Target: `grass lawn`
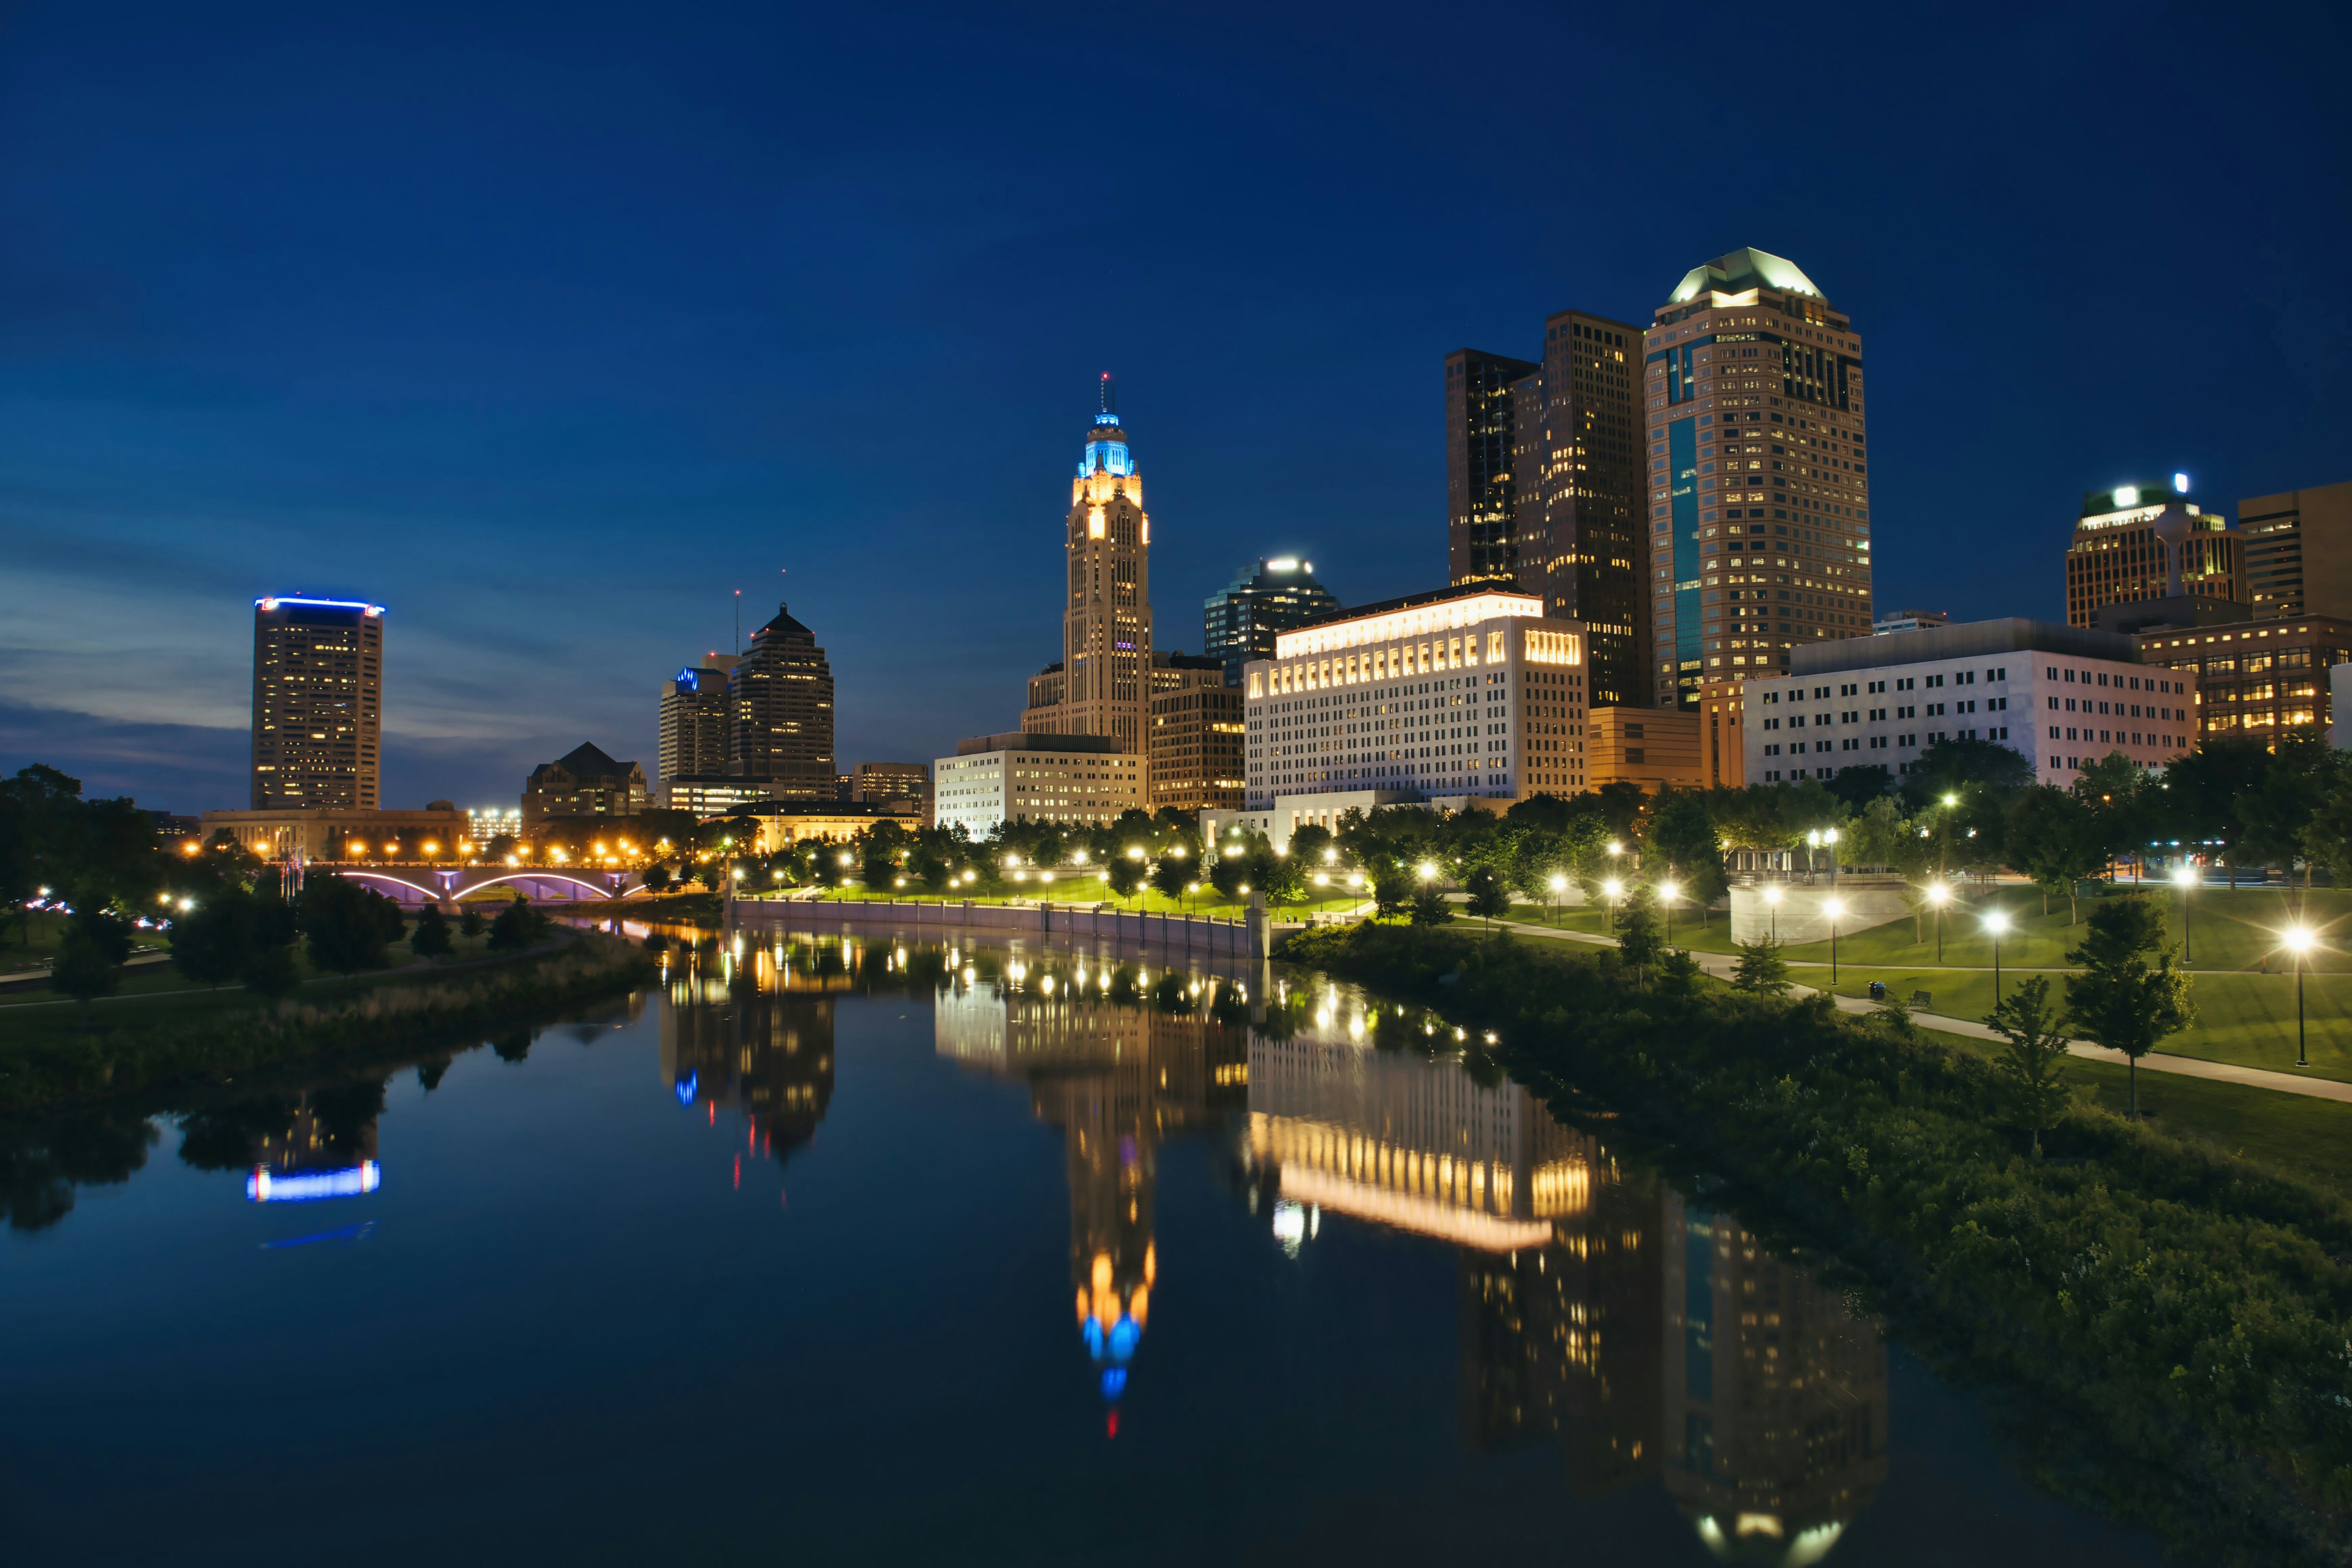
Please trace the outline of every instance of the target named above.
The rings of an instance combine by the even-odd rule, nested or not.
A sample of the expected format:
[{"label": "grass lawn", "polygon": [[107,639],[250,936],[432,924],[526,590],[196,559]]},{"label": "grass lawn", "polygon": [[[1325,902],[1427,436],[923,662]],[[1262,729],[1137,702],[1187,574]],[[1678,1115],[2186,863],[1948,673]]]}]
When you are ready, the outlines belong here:
[{"label": "grass lawn", "polygon": [[[21,971],[44,967],[55,959],[68,921],[68,916],[43,911],[27,912],[23,926],[11,925],[0,939],[0,976]],[[144,952],[169,946],[159,932],[134,931],[134,952]]]},{"label": "grass lawn", "polygon": [[[216,992],[197,985],[168,963],[126,971],[117,998],[96,1001],[90,1010],[93,1022],[108,1026],[153,1022],[160,1018],[220,1010],[241,1010],[257,1005],[240,989],[226,985]],[[335,995],[389,981],[426,977],[428,970],[403,942],[388,947],[386,970],[348,979],[315,970],[299,943],[295,949],[298,972],[303,981],[302,998]],[[0,1011],[32,1009],[10,1019],[9,1028],[47,1026],[55,1020],[78,1028],[81,1009],[42,987],[0,994]],[[452,929],[451,963],[488,956],[487,934],[468,939]]]}]

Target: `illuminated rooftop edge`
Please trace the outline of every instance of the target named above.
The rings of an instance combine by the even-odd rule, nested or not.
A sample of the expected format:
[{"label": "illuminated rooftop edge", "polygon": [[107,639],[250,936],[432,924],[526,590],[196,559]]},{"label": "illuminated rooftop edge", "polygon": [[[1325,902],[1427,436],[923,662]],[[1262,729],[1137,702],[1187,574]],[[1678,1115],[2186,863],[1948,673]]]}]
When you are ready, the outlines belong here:
[{"label": "illuminated rooftop edge", "polygon": [[371,616],[383,616],[386,607],[362,601],[339,601],[309,597],[276,595],[257,598],[254,602],[256,609],[269,610],[283,605],[298,605],[359,609]]},{"label": "illuminated rooftop edge", "polygon": [[1276,658],[1281,659],[1466,626],[1499,617],[1542,617],[1544,605],[1540,596],[1497,589],[1421,602],[1401,601],[1396,607],[1377,606],[1328,617],[1276,636]]}]

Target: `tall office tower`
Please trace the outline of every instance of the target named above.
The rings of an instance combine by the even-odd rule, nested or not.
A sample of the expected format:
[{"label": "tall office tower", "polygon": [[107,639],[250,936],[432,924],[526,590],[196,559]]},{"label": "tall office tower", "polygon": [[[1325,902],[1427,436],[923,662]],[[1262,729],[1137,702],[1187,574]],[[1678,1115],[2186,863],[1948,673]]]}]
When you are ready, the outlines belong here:
[{"label": "tall office tower", "polygon": [[1153,630],[1149,589],[1150,519],[1143,507],[1139,476],[1115,410],[1113,380],[1107,373],[1101,382],[1100,403],[1072,488],[1066,521],[1062,661],[1032,679],[1024,732],[1109,736],[1129,754],[1143,752],[1149,715]]},{"label": "tall office tower", "polygon": [[1853,326],[1791,261],[1748,247],[1693,268],[1657,310],[1643,343],[1649,474],[1647,505],[1652,669],[1655,705],[1696,709],[1704,682],[1786,673],[1791,647],[1871,631],[1871,552],[1862,348]]},{"label": "tall office tower", "polygon": [[2178,595],[2229,602],[2243,597],[2238,586],[2239,536],[2228,531],[2228,519],[2185,501],[2189,477],[2176,473],[2171,483],[2124,484],[2106,491],[2085,493],[2065,558],[2067,625],[2082,627],[2096,626],[2102,606],[2158,600]]},{"label": "tall office tower", "polygon": [[2352,617],[2352,481],[2242,500],[2238,527],[2243,554],[2241,597],[2251,603],[2256,619],[2289,618],[2308,616]]},{"label": "tall office tower", "polygon": [[1644,651],[1639,328],[1585,312],[1567,310],[1547,318],[1544,358],[1539,365],[1466,350],[1447,357],[1449,564],[1453,584],[1501,580],[1546,600],[1545,615],[1586,621],[1593,700],[1613,706],[1650,700]]},{"label": "tall office tower", "polygon": [[711,654],[703,664],[683,667],[673,679],[664,683],[660,705],[656,797],[666,799],[667,782],[675,777],[719,775],[727,772],[731,730],[728,674],[740,661],[734,657]]},{"label": "tall office tower", "polygon": [[772,795],[781,798],[832,798],[835,795],[834,682],[825,657],[812,633],[780,604],[778,615],[754,633],[749,648],[729,678],[732,726],[729,762],[730,773],[772,781]]},{"label": "tall office tower", "polygon": [[329,808],[375,810],[379,805],[383,606],[296,596],[256,599],[253,672],[251,809]]},{"label": "tall office tower", "polygon": [[1154,658],[1150,727],[1146,752],[1149,785],[1146,810],[1168,807],[1196,813],[1204,809],[1237,808],[1242,805],[1244,769],[1244,702],[1239,685],[1227,683],[1223,661],[1213,657],[1160,652]]},{"label": "tall office tower", "polygon": [[1276,636],[1310,617],[1342,608],[1339,601],[1315,579],[1313,563],[1295,557],[1262,558],[1241,571],[1227,586],[1204,600],[1204,653],[1222,662],[1226,684],[1239,686],[1243,666],[1254,658],[1272,658]]},{"label": "tall office tower", "polygon": [[1540,374],[1538,364],[1465,348],[1448,354],[1445,363],[1445,412],[1447,455],[1449,583],[1457,585],[1478,581],[1517,582],[1521,490],[1516,465],[1523,456],[1518,416],[1528,403],[1526,392],[1514,392],[1516,384]]}]

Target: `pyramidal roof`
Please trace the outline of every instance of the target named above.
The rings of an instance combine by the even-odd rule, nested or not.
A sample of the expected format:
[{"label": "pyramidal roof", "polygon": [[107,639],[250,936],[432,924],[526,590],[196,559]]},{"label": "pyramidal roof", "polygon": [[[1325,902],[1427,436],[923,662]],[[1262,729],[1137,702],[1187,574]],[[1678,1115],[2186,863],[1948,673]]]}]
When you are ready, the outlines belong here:
[{"label": "pyramidal roof", "polygon": [[1702,292],[1739,293],[1760,286],[1826,299],[1800,268],[1786,258],[1751,247],[1740,248],[1688,271],[1666,301],[1670,304],[1685,302]]},{"label": "pyramidal roof", "polygon": [[633,764],[615,761],[593,743],[583,743],[559,760],[558,764],[576,776],[624,774]]}]

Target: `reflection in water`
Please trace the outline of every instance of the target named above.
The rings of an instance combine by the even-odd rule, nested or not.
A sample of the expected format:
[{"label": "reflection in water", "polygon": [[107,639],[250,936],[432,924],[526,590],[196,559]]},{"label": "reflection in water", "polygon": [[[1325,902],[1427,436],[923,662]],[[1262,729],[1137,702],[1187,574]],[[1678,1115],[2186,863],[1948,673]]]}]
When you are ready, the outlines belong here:
[{"label": "reflection in water", "polygon": [[1118,1433],[1118,1405],[1148,1319],[1158,1267],[1152,1210],[1158,1146],[1163,1139],[1210,1131],[1244,1103],[1248,1031],[1220,1016],[1244,1001],[1240,989],[1212,976],[1159,977],[1143,966],[1089,965],[1084,958],[1024,962],[1017,957],[988,971],[949,965],[934,1005],[938,1052],[980,1070],[1029,1081],[1034,1113],[1064,1132],[1070,1205],[1070,1268],[1076,1329],[1097,1372],[1110,1436]]},{"label": "reflection in water", "polygon": [[1567,1129],[1517,1083],[1482,1075],[1460,1057],[1395,1047],[1445,1041],[1422,1023],[1391,1028],[1335,993],[1311,1003],[1315,1026],[1286,1040],[1258,1037],[1249,1046],[1247,1158],[1280,1198],[1276,1236],[1294,1249],[1327,1211],[1348,1214],[1459,1247],[1463,1440],[1475,1450],[1549,1439],[1559,1446],[1573,1489],[1589,1496],[1656,1478],[1716,1555],[1800,1567],[1822,1559],[1885,1478],[1887,1355],[1876,1328],[1727,1216],[1692,1208],[1663,1184],[1620,1168],[1596,1138]]},{"label": "reflection in water", "polygon": [[686,952],[664,967],[671,1005],[660,1011],[659,1071],[680,1106],[701,1109],[714,1125],[721,1105],[740,1113],[746,1121],[746,1148],[782,1163],[812,1140],[830,1104],[835,1080],[835,994],[848,987],[838,963],[761,949],[742,955]]}]

